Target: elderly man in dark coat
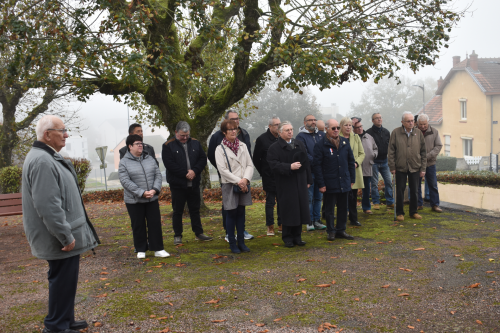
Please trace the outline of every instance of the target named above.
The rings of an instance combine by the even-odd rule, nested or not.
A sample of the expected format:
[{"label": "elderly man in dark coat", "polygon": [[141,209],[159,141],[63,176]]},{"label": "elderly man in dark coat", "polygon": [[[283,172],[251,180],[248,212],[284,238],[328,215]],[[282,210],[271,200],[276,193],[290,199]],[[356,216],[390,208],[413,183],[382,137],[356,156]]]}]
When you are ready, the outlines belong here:
[{"label": "elderly man in dark coat", "polygon": [[[353,239],[353,237],[345,232],[346,228],[348,203],[348,196],[352,186],[355,182],[355,162],[352,150],[350,145],[348,139],[339,136],[340,128],[338,122],[334,119],[330,119],[327,123],[326,132],[326,136],[315,145],[313,166],[315,177],[315,181],[320,190],[324,195],[325,212],[327,225],[328,240],[333,241],[336,237],[340,238]],[[337,205],[337,226],[334,225],[334,209],[336,203]]]},{"label": "elderly man in dark coat", "polygon": [[[256,141],[253,157],[253,162],[255,167],[258,171],[262,178],[263,189],[266,193],[265,213],[266,217],[267,235],[270,236],[275,236],[274,223],[274,208],[277,198],[276,185],[273,173],[271,170],[267,161],[267,155],[269,147],[278,140],[279,134],[279,129],[280,121],[279,117],[275,116],[269,120],[268,128],[267,131],[258,137]],[[278,207],[278,231],[282,232],[280,211]]]},{"label": "elderly man in dark coat", "polygon": [[289,121],[285,121],[281,125],[279,129],[280,136],[277,142],[270,146],[267,155],[267,160],[271,169],[275,176],[277,195],[279,206],[279,210],[282,220],[282,238],[286,247],[292,247],[295,245],[302,246],[307,244],[301,240],[302,224],[309,224],[310,220],[309,203],[309,195],[307,190],[311,185],[313,181],[306,149],[303,143],[299,140],[293,140],[293,127]]}]

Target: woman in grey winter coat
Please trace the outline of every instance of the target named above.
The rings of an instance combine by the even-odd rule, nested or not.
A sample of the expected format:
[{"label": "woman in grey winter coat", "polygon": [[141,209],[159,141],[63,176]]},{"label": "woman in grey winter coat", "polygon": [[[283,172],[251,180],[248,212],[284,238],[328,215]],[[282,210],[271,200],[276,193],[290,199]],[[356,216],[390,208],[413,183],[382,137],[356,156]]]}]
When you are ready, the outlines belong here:
[{"label": "woman in grey winter coat", "polygon": [[142,259],[146,257],[146,250],[155,251],[155,257],[168,257],[169,253],[164,250],[161,223],[161,217],[159,207],[158,198],[161,188],[162,176],[154,157],[143,151],[143,145],[142,138],[138,135],[129,135],[126,140],[128,150],[119,165],[119,175],[120,181],[124,189],[124,199],[131,221],[134,242],[134,246],[137,252],[137,258]]}]

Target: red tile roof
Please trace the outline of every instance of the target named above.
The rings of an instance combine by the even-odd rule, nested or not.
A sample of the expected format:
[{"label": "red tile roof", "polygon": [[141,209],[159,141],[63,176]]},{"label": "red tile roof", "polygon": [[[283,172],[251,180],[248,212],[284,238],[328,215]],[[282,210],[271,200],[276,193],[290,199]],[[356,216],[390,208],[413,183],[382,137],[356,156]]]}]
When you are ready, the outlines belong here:
[{"label": "red tile roof", "polygon": [[[440,95],[435,95],[432,99],[425,104],[425,112],[429,117],[429,124],[434,125],[440,125],[443,119],[442,112],[442,96]],[[420,109],[417,114],[422,114],[423,109]]]}]

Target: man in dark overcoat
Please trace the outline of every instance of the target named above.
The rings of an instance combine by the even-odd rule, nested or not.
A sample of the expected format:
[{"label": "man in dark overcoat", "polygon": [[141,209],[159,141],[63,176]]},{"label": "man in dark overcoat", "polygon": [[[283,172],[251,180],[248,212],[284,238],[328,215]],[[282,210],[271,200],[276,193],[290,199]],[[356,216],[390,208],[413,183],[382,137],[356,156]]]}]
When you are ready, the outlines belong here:
[{"label": "man in dark overcoat", "polygon": [[[279,129],[280,121],[279,117],[275,116],[269,120],[268,128],[267,131],[258,137],[256,141],[253,157],[253,162],[255,167],[258,171],[262,178],[263,189],[266,193],[265,213],[266,217],[267,235],[270,236],[275,236],[274,223],[274,209],[277,199],[275,179],[267,161],[267,153],[270,146],[278,140],[279,136]],[[282,232],[280,212],[278,207],[278,231]]]},{"label": "man in dark overcoat", "polygon": [[293,127],[289,121],[284,121],[279,128],[279,136],[278,141],[270,146],[267,155],[267,160],[271,169],[275,176],[279,212],[282,220],[282,238],[286,247],[301,246],[307,244],[301,240],[302,224],[309,224],[310,220],[309,201],[308,189],[311,185],[313,181],[308,158],[305,146],[300,140],[293,140]]},{"label": "man in dark overcoat", "polygon": [[[339,136],[340,128],[338,123],[334,118],[327,121],[326,132],[326,136],[315,145],[313,168],[315,176],[315,181],[320,190],[324,195],[325,212],[327,225],[328,240],[332,241],[337,238],[355,239],[345,232],[346,228],[348,204],[348,196],[355,181],[355,162],[352,150],[348,139]],[[334,213],[335,203],[337,206],[337,224],[335,227],[334,218]]]}]

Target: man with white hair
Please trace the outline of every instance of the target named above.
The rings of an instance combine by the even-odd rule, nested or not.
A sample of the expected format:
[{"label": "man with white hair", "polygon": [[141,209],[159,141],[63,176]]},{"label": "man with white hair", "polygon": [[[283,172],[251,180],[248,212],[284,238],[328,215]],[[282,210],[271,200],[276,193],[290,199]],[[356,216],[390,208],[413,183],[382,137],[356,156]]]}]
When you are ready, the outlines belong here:
[{"label": "man with white hair", "polygon": [[[419,114],[417,123],[418,127],[423,133],[426,146],[426,157],[427,161],[425,174],[425,178],[429,191],[430,203],[433,211],[440,213],[443,211],[439,206],[440,203],[439,198],[439,194],[437,186],[436,165],[436,159],[443,146],[440,137],[438,130],[429,125],[429,117],[425,114]],[[418,209],[423,209],[423,203],[421,185],[419,185],[418,188]],[[422,177],[419,183],[421,184]]]},{"label": "man with white hair", "polygon": [[[279,117],[275,116],[269,119],[268,130],[257,138],[253,155],[253,162],[255,167],[258,171],[262,178],[263,189],[266,193],[265,213],[266,217],[267,235],[270,236],[275,236],[274,223],[274,209],[277,199],[275,178],[267,161],[267,153],[270,146],[274,143],[278,141],[279,133],[279,127],[281,123]],[[279,208],[278,206],[277,211],[278,232],[282,232],[281,220]]]},{"label": "man with white hair", "polygon": [[402,116],[402,126],[393,130],[390,137],[388,156],[388,162],[391,173],[395,174],[396,182],[396,212],[398,221],[404,221],[404,193],[407,181],[409,186],[410,194],[410,217],[417,219],[423,219],[417,212],[419,179],[425,176],[427,157],[426,145],[422,132],[416,127],[414,127],[414,118],[411,112],[404,112]]},{"label": "man with white hair", "polygon": [[77,333],[88,326],[85,320],[75,321],[74,312],[74,304],[78,280],[80,254],[95,248],[99,243],[99,239],[87,215],[80,192],[76,173],[70,161],[65,160],[59,153],[68,137],[67,129],[61,119],[52,115],[46,115],[39,120],[36,127],[37,140],[26,157],[22,172],[22,201],[24,230],[34,256],[40,259],[47,260],[49,265],[48,277],[49,285],[49,296],[48,313],[44,321],[45,326],[43,333],[59,332],[72,333]]}]

